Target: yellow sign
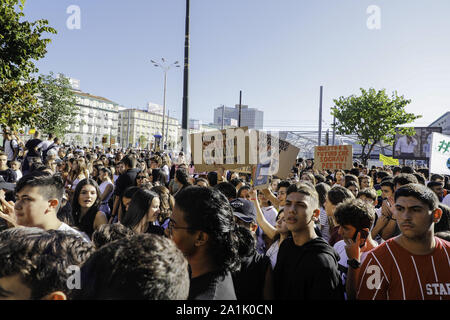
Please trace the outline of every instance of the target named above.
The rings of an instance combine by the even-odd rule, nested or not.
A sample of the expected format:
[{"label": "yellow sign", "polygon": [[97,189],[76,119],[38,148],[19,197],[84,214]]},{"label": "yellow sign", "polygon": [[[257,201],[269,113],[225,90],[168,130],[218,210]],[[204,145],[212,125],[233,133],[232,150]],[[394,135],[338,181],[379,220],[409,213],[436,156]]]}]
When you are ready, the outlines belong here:
[{"label": "yellow sign", "polygon": [[385,156],[381,154],[379,156],[379,160],[383,162],[383,165],[399,165],[399,160],[391,157]]},{"label": "yellow sign", "polygon": [[33,134],[37,131],[34,129],[30,129],[29,132],[29,134]]}]

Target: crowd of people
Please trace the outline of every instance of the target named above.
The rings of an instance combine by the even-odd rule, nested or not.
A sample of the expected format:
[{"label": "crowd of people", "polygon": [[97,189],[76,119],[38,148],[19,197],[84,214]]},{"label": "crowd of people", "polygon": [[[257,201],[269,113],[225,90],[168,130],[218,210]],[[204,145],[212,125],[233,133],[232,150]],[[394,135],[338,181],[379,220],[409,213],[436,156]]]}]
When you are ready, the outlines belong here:
[{"label": "crowd of people", "polygon": [[[405,166],[368,168],[356,161],[351,170],[315,171],[313,159],[298,159],[285,180],[272,175],[269,188],[253,189],[251,173],[219,169],[209,172],[196,172],[193,164],[186,162],[185,155],[132,149],[89,148],[62,145],[56,136],[42,141],[38,132],[20,148],[13,136],[5,131],[3,150],[0,155],[0,299],[72,299],[257,300],[450,300],[450,176],[429,173],[428,169]],[[74,270],[75,277],[67,270]]]}]

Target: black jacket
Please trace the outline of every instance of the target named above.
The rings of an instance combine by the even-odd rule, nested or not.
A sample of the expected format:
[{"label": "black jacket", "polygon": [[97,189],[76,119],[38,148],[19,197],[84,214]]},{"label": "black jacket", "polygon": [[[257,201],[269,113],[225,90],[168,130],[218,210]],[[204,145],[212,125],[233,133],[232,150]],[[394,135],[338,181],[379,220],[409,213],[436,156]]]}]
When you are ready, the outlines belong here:
[{"label": "black jacket", "polygon": [[292,238],[285,239],[280,247],[274,272],[274,280],[275,298],[278,299],[288,300],[292,299],[299,300],[344,300],[344,288],[342,284],[338,268],[339,255],[335,251],[326,241],[319,237],[308,242],[301,246],[296,246]]}]

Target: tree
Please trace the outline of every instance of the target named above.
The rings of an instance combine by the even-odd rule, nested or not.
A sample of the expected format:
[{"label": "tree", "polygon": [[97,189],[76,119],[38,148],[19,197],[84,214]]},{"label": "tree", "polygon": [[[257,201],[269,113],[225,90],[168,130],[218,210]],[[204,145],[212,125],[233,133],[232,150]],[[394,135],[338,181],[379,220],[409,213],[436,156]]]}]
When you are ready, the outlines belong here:
[{"label": "tree", "polygon": [[3,130],[7,128],[14,130],[27,125],[34,126],[35,120],[41,111],[37,97],[39,86],[41,79],[34,76],[38,70],[33,62],[44,57],[47,52],[46,47],[51,40],[42,38],[43,33],[51,33],[55,34],[56,30],[48,26],[48,20],[38,20],[34,22],[20,21],[24,16],[23,12],[25,0],[0,0],[0,111],[0,125]]},{"label": "tree", "polygon": [[43,132],[48,134],[51,133],[59,137],[63,137],[68,132],[68,128],[71,123],[74,123],[74,117],[79,113],[80,108],[76,106],[76,99],[70,85],[69,79],[60,74],[57,78],[51,71],[49,75],[41,76],[42,80],[39,91],[40,102],[42,111],[38,116],[36,120],[36,127]]},{"label": "tree", "polygon": [[[402,96],[398,97],[397,92],[393,92],[391,99],[386,93],[385,89],[378,91],[372,88],[367,91],[361,88],[361,96],[356,96],[342,97],[334,100],[335,107],[331,108],[332,115],[336,117],[336,122],[335,126],[337,134],[356,134],[358,142],[362,147],[362,151],[360,159],[366,165],[374,146],[382,141],[392,146],[397,127],[412,122],[421,117],[405,111],[405,106],[409,104],[412,100],[407,100]],[[406,135],[414,135],[414,128],[399,128],[400,133]]]}]

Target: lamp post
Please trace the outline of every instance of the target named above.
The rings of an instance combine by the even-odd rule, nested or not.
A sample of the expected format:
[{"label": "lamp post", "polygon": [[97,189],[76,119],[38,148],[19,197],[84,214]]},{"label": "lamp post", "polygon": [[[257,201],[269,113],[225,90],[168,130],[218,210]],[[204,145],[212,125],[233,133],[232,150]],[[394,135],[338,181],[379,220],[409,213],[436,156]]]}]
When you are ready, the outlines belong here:
[{"label": "lamp post", "polygon": [[157,62],[153,60],[151,60],[151,64],[152,62],[155,67],[158,67],[162,69],[164,73],[164,89],[163,106],[162,123],[162,127],[161,134],[162,132],[161,143],[161,150],[164,150],[164,136],[165,138],[164,131],[164,122],[166,106],[166,91],[167,77],[167,73],[170,69],[172,67],[180,67],[179,62],[177,61],[171,64],[167,64],[165,59],[161,58],[162,63]]}]

